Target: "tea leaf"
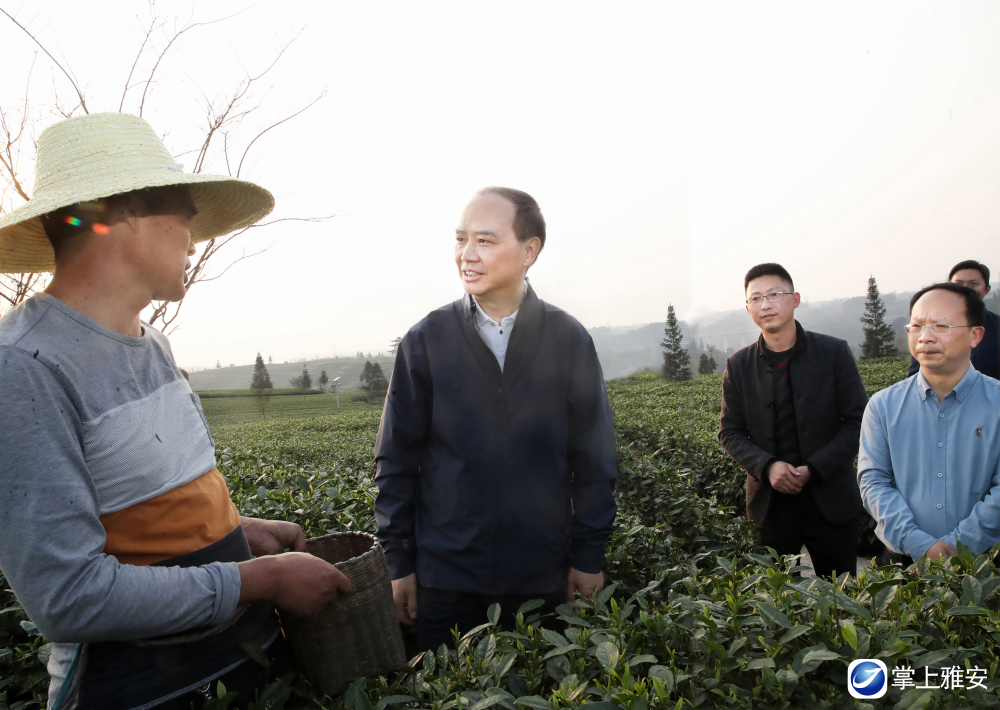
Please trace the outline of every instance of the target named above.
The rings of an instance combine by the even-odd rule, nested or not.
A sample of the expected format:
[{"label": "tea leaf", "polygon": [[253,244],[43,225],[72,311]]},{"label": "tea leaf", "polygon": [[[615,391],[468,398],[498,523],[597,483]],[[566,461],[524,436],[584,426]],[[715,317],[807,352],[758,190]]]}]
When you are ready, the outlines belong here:
[{"label": "tea leaf", "polygon": [[857,653],[857,632],[854,624],[850,621],[844,621],[841,627],[841,631],[844,639],[851,648]]},{"label": "tea leaf", "polygon": [[784,628],[789,628],[791,624],[787,616],[774,605],[767,602],[758,602],[757,606],[762,616],[763,616],[773,623]]},{"label": "tea leaf", "polygon": [[604,642],[597,647],[596,656],[599,663],[606,668],[612,670],[615,668],[620,657],[620,652],[615,644],[608,642]]},{"label": "tea leaf", "polygon": [[521,604],[517,611],[517,614],[526,614],[545,605],[545,601],[541,599],[532,599]]},{"label": "tea leaf", "polygon": [[576,644],[568,644],[565,646],[559,647],[551,650],[543,656],[543,661],[554,657],[561,656],[575,650],[582,650],[581,647]]}]

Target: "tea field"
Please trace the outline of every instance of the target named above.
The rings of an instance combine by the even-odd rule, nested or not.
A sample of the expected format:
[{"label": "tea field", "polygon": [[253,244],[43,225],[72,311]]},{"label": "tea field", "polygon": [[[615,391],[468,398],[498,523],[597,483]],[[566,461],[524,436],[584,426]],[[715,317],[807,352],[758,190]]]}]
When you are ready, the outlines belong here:
[{"label": "tea field", "polygon": [[356,411],[359,406],[370,408],[363,392],[341,393],[339,407],[336,394],[325,393],[301,394],[280,392],[277,396],[272,396],[267,405],[266,417],[262,417],[250,390],[224,391],[199,393],[203,410],[212,429],[239,424],[276,420],[335,416],[348,411]]},{"label": "tea field", "polygon": [[[620,460],[619,516],[606,559],[607,590],[595,599],[559,607],[557,619],[537,617],[531,603],[521,608],[516,629],[498,629],[495,611],[453,648],[417,655],[403,671],[384,678],[359,679],[343,696],[320,698],[287,678],[273,683],[257,707],[326,707],[341,710],[489,710],[559,710],[586,704],[594,710],[680,710],[684,708],[923,708],[998,707],[999,576],[989,556],[962,552],[945,563],[923,560],[910,571],[876,567],[835,581],[800,576],[795,557],[780,559],[755,545],[752,528],[741,514],[744,474],[729,461],[715,439],[720,401],[721,376],[699,377],[687,383],[667,383],[645,372],[608,383],[616,420]],[[238,508],[247,515],[298,521],[310,536],[341,530],[374,531],[373,443],[380,413],[377,407],[358,406],[331,417],[276,419],[229,426],[210,416],[220,461]],[[0,609],[0,710],[44,703],[44,640],[30,635],[31,627],[8,591]],[[846,665],[856,658],[880,658],[894,679],[910,679],[880,700],[856,701],[846,690]],[[905,358],[862,364],[866,385],[871,393],[905,376]],[[233,699],[213,703],[221,710]]]}]

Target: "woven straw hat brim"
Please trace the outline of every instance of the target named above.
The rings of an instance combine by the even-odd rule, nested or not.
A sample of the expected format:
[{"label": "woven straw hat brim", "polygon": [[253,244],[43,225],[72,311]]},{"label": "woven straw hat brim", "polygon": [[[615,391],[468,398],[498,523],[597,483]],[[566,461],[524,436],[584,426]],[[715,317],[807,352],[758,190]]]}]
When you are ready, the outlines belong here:
[{"label": "woven straw hat brim", "polygon": [[150,187],[188,185],[198,213],[189,224],[193,240],[199,242],[231,233],[259,221],[274,208],[274,198],[267,190],[253,183],[224,176],[181,172],[152,128],[143,118],[118,113],[86,115],[57,123],[43,131],[38,141],[35,189],[30,201],[0,218],[0,272],[9,273],[54,271],[54,255],[39,217],[55,210],[74,204]]}]

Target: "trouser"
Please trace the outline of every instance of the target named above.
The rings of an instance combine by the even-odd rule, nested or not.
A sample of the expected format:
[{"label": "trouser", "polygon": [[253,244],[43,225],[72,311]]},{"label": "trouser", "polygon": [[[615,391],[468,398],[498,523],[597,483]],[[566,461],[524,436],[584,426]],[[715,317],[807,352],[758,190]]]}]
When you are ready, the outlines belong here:
[{"label": "trouser", "polygon": [[886,548],[876,559],[876,566],[887,566],[891,564],[898,564],[906,568],[913,564],[913,560],[910,556],[900,553],[896,553]]},{"label": "trouser", "polygon": [[275,640],[264,652],[272,663],[269,671],[252,659],[248,659],[236,668],[219,677],[203,688],[154,706],[153,710],[200,710],[206,700],[217,697],[217,689],[219,680],[225,686],[227,694],[237,690],[238,695],[235,701],[230,707],[244,709],[252,702],[259,708],[258,697],[267,684],[288,673],[296,671],[288,643],[280,633]]},{"label": "trouser", "polygon": [[831,575],[846,572],[857,575],[857,549],[859,537],[859,522],[857,518],[848,524],[834,525],[826,520],[815,501],[811,490],[806,489],[796,496],[773,491],[761,535],[761,545],[774,548],[781,555],[798,554],[804,544],[809,554],[816,574],[830,580]]},{"label": "trouser", "polygon": [[488,623],[487,612],[490,606],[495,603],[499,604],[501,611],[499,625],[507,630],[515,627],[515,619],[519,606],[532,599],[543,599],[545,604],[530,614],[546,614],[554,612],[555,608],[565,602],[565,592],[542,595],[490,595],[435,589],[420,586],[418,590],[417,639],[418,650],[438,649],[441,644],[454,645],[452,630],[457,627],[460,635],[482,624]]}]

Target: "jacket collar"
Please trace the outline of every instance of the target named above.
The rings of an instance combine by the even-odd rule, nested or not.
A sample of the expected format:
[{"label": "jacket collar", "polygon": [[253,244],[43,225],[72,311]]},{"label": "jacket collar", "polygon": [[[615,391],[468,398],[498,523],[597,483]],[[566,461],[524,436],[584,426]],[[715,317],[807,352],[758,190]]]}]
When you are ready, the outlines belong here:
[{"label": "jacket collar", "polygon": [[[789,360],[797,358],[805,348],[807,342],[806,333],[800,323],[796,319],[796,342],[789,355]],[[759,359],[766,359],[768,354],[772,352],[766,348],[762,333],[758,339],[756,347],[756,352]]]},{"label": "jacket collar", "polygon": [[[539,300],[528,280],[525,279],[525,295],[517,312],[517,322],[522,323],[537,311],[539,307]],[[478,314],[480,310],[472,294],[465,294],[462,301],[462,308],[464,315],[463,324],[466,328],[474,330],[478,324]]]},{"label": "jacket collar", "polygon": [[[516,372],[521,364],[529,361],[538,348],[541,339],[543,316],[542,303],[528,282],[526,293],[517,313],[516,326],[512,329],[504,366],[501,376],[506,379]],[[462,327],[476,357],[486,372],[500,372],[496,359],[477,331],[477,307],[470,294],[466,294],[462,300],[454,302],[460,307]]]}]

